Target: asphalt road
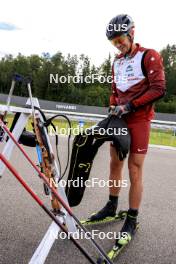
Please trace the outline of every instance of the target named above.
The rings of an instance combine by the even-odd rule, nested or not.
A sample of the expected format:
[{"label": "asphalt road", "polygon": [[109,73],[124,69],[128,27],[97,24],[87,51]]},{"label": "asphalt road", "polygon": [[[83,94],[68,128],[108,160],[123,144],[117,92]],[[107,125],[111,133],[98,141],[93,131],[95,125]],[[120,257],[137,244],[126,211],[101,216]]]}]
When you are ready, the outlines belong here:
[{"label": "asphalt road", "polygon": [[[146,159],[144,174],[144,195],[139,217],[140,227],[133,240],[121,255],[115,263],[128,264],[176,264],[176,151],[151,148]],[[0,180],[0,264],[23,264],[28,262],[51,222],[47,215],[41,210],[7,170]],[[79,263],[83,264],[88,262],[69,240],[57,240],[54,245],[47,259],[46,264],[52,264],[57,263],[62,264]],[[79,218],[85,218],[100,208],[106,203],[108,195],[108,187],[100,188],[96,187],[94,188],[87,188],[83,201],[74,211]],[[16,148],[14,149],[12,163],[16,168],[24,177],[33,189],[49,204],[47,199],[43,194],[43,190],[41,182]],[[109,144],[104,144],[96,157],[92,171],[91,176],[107,180],[109,172]],[[94,229],[105,232],[119,232],[123,222],[115,223],[94,226],[87,229],[91,230]],[[119,205],[119,209],[126,209],[128,206],[128,188],[123,188],[121,194]],[[66,159],[66,138],[60,139],[60,151],[62,160]],[[106,251],[113,244],[113,240],[103,239],[96,239]],[[36,161],[36,156],[35,149],[26,148],[28,154]],[[92,256],[96,256],[96,253],[86,240],[84,244],[90,252]],[[127,167],[124,171],[124,179],[128,179]]]}]

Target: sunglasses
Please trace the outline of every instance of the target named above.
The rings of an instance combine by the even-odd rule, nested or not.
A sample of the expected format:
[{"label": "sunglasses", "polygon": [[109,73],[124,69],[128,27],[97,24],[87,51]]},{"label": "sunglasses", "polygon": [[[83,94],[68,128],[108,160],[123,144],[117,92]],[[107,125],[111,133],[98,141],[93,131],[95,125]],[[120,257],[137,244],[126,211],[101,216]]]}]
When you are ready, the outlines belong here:
[{"label": "sunglasses", "polygon": [[115,46],[117,46],[119,44],[123,44],[124,43],[126,38],[126,34],[122,34],[122,35],[115,38],[111,40],[111,44]]}]

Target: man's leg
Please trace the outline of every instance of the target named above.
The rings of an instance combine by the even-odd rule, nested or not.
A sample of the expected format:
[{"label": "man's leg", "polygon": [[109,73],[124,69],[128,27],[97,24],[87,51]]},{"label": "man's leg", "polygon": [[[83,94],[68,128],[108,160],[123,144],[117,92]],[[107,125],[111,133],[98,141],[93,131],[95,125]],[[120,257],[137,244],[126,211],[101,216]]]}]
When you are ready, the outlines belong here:
[{"label": "man's leg", "polygon": [[148,147],[149,138],[150,130],[150,122],[146,121],[148,122],[135,123],[128,125],[130,131],[131,137],[131,141],[130,152],[128,160],[129,176],[131,185],[129,192],[129,208],[125,222],[121,230],[122,233],[126,233],[128,234],[125,238],[123,237],[116,242],[122,245],[126,244],[130,241],[132,236],[135,232],[137,225],[138,211],[141,203],[143,190],[143,183],[142,179],[143,173],[143,166]]},{"label": "man's leg", "polygon": [[144,154],[139,154],[131,153],[129,156],[128,162],[129,174],[131,184],[129,194],[129,207],[133,209],[139,209],[140,204],[141,202],[143,190],[143,182],[142,178],[143,174],[143,168],[144,160],[146,155]]},{"label": "man's leg", "polygon": [[121,233],[125,233],[129,234],[125,237],[123,235],[121,239],[117,241],[119,244],[123,245],[127,244],[130,240],[136,229],[137,223],[138,209],[139,209],[142,198],[143,188],[142,178],[143,172],[143,168],[144,160],[146,155],[144,154],[140,154],[130,153],[128,160],[128,164],[130,181],[131,185],[130,184],[129,197],[129,211],[128,209],[126,220],[122,228]]}]

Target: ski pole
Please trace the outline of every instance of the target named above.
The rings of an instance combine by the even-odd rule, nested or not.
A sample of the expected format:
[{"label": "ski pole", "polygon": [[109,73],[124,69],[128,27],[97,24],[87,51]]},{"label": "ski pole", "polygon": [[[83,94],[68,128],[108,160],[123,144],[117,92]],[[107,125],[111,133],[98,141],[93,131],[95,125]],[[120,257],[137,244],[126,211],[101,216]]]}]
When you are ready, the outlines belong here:
[{"label": "ski pole", "polygon": [[[30,158],[25,151],[16,140],[13,135],[9,130],[5,124],[0,120],[0,125],[13,141],[17,147],[18,147],[25,157],[29,162],[35,170],[44,181],[53,194],[58,200],[66,210],[69,214],[69,215],[73,217],[73,218],[76,222],[82,229],[84,232],[90,234],[86,231],[88,230],[80,223],[79,219],[75,216],[70,208],[64,201],[53,187],[52,188],[48,179],[39,169],[36,165]],[[113,264],[113,263],[109,258],[105,252],[90,235],[89,237],[92,242],[92,243],[97,250],[98,248],[99,253],[106,259],[109,264]]]},{"label": "ski pole", "polygon": [[[6,166],[9,170],[20,183],[32,197],[38,204],[47,214],[61,229],[64,232],[68,235],[68,232],[66,228],[57,218],[45,205],[44,203],[36,194],[26,183],[23,179],[15,169],[4,156],[5,155],[0,154],[0,159]],[[75,240],[71,234],[70,237],[71,240],[75,245],[89,261],[90,263],[95,264],[97,264],[96,263],[89,254],[76,240],[76,238]]]}]

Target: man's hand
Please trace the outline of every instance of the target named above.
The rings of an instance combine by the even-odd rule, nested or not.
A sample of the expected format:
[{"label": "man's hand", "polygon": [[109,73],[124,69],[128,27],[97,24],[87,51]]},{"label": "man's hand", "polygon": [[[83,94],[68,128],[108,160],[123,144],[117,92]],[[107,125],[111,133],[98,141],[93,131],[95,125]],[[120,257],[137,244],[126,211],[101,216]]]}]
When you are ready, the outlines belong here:
[{"label": "man's hand", "polygon": [[115,115],[119,117],[120,119],[123,114],[127,114],[127,113],[131,112],[132,109],[130,108],[130,104],[125,104],[127,105],[117,105],[119,106],[111,105],[109,108],[109,115]]}]

